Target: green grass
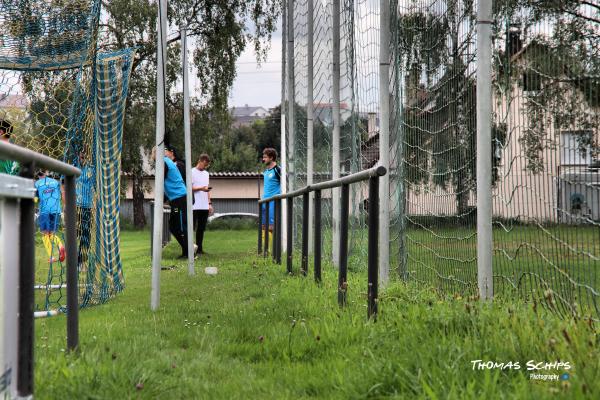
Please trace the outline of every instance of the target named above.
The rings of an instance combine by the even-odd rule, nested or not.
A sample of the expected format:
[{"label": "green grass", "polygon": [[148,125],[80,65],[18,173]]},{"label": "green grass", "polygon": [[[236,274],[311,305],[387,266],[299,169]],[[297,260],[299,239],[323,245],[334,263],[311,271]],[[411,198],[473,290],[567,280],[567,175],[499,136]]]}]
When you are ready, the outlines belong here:
[{"label": "green grass", "polygon": [[[286,275],[283,268],[255,256],[255,231],[209,231],[205,248],[210,253],[201,264],[219,267],[219,275],[205,276],[197,262],[198,274],[190,278],[182,262],[176,269],[161,272],[161,307],[156,313],[149,310],[151,276],[148,232],[123,232],[121,240],[126,290],[106,304],[82,310],[80,317],[80,352],[65,354],[65,316],[36,321],[36,398],[44,399],[281,399],[323,398],[328,399],[396,398],[401,399],[484,399],[600,398],[600,329],[583,320],[561,319],[539,307],[500,300],[491,305],[459,297],[442,299],[431,291],[395,282],[381,294],[379,320],[375,323],[366,321],[366,279],[364,271],[349,274],[349,306],[341,311],[337,305],[336,289],[337,275],[326,265],[323,285],[315,285],[310,278]],[[570,362],[570,380],[561,382],[531,381],[525,363],[529,360]],[[471,359],[501,362],[520,361],[521,370],[472,370]],[[165,250],[165,265],[176,264],[177,248],[172,244]]]}]

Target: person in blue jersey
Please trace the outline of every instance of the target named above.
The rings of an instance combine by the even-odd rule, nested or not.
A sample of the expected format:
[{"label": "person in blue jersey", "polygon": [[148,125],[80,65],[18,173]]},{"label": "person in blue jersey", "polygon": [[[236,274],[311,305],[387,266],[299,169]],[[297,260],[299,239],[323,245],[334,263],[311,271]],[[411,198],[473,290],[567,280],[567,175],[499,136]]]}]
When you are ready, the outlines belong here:
[{"label": "person in blue jersey", "polygon": [[[188,258],[187,235],[186,189],[183,178],[176,164],[168,157],[164,155],[164,191],[165,195],[168,200],[171,207],[171,211],[169,221],[169,229],[171,233],[175,238],[181,247],[182,251],[180,258]],[[152,155],[153,160],[156,160],[156,149],[154,149]],[[198,247],[194,245],[194,253]]]},{"label": "person in blue jersey", "polygon": [[62,209],[62,202],[64,195],[60,181],[47,176],[47,171],[40,171],[38,174],[38,179],[35,183],[36,193],[38,200],[39,215],[38,216],[38,225],[42,235],[42,240],[45,248],[48,254],[50,263],[57,262],[53,255],[55,249],[58,251],[60,263],[65,260],[66,254],[64,246],[60,238],[56,233],[60,224],[61,213]]},{"label": "person in blue jersey", "polygon": [[90,244],[92,212],[93,194],[95,179],[94,170],[90,160],[87,160],[87,151],[83,150],[79,156],[79,167],[81,171],[81,175],[76,179],[76,201],[78,220],[77,228],[78,248],[78,261],[79,269],[82,269],[87,261]]},{"label": "person in blue jersey", "polygon": [[[264,186],[262,199],[281,194],[281,170],[277,163],[277,151],[273,148],[266,148],[263,150],[262,161],[266,168],[266,169],[263,173],[263,178]],[[269,202],[269,216],[266,215],[266,204],[263,204],[262,209],[262,216],[261,218],[263,226],[268,223],[269,227],[269,232],[273,230],[275,212],[274,211],[275,206],[274,202]]]}]

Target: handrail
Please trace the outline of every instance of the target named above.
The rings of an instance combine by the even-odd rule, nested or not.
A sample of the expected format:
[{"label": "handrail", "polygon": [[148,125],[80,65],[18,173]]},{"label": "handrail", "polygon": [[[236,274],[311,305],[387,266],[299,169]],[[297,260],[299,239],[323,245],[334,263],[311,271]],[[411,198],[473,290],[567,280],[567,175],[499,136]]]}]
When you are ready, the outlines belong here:
[{"label": "handrail", "polygon": [[277,200],[296,197],[304,194],[318,190],[324,190],[351,184],[366,180],[375,177],[384,176],[387,172],[385,167],[381,166],[376,166],[369,169],[335,179],[314,184],[303,187],[294,191],[269,197],[269,198],[260,199],[257,203],[261,204]]},{"label": "handrail", "polygon": [[61,174],[67,176],[74,176],[76,177],[81,175],[81,170],[71,165],[23,147],[6,142],[0,141],[0,158],[4,158],[9,159],[23,163],[35,163],[36,167],[41,167]]},{"label": "handrail", "polygon": [[[282,247],[281,228],[282,222],[281,214],[282,206],[281,202],[285,199],[287,203],[287,272],[292,274],[293,248],[293,199],[302,195],[302,247],[301,274],[306,276],[308,268],[308,244],[309,194],[315,191],[314,202],[314,279],[318,284],[321,280],[321,190],[341,187],[340,227],[338,294],[339,305],[343,307],[346,303],[347,281],[348,247],[349,191],[349,185],[357,182],[369,180],[369,195],[368,258],[368,299],[367,312],[368,318],[376,319],[377,311],[378,272],[379,178],[388,172],[384,166],[377,166],[369,169],[335,179],[306,186],[294,191],[258,200],[258,254],[268,255],[270,222],[268,223],[270,203],[274,203],[275,210],[274,214],[272,254],[275,262],[281,265],[281,255]],[[264,226],[262,214],[265,216]]]}]

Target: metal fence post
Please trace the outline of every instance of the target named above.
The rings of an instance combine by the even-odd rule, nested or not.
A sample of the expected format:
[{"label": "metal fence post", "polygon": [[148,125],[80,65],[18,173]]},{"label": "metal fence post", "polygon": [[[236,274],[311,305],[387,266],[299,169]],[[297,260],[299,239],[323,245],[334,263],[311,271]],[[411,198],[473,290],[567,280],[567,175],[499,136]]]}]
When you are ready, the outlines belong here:
[{"label": "metal fence post", "polygon": [[[314,0],[308,0],[307,21],[308,38],[307,43],[307,103],[306,108],[307,120],[306,125],[307,139],[307,178],[306,182],[309,186],[313,184],[314,166],[314,96],[313,92],[314,58]],[[314,249],[311,238],[313,231],[313,210],[309,209],[308,230],[308,247],[309,255]],[[310,192],[309,196],[314,197]]]},{"label": "metal fence post", "polygon": [[320,283],[321,281],[321,246],[322,242],[321,233],[321,191],[317,190],[314,194],[314,236],[313,234],[314,242],[314,276],[315,282]]},{"label": "metal fence post", "polygon": [[283,204],[281,199],[276,201],[276,217],[278,222],[277,227],[276,244],[277,242],[276,255],[276,263],[281,265],[282,243],[282,228],[283,224],[282,217],[282,208]]},{"label": "metal fence post", "polygon": [[[380,87],[379,91],[380,117],[379,150],[379,164],[389,170],[389,158],[390,148],[389,144],[390,130],[389,126],[390,120],[390,93],[389,89],[390,77],[389,71],[390,61],[390,0],[380,0],[380,48],[379,79]],[[381,185],[379,185],[381,206],[379,210],[380,232],[381,245],[378,250],[380,254],[380,266],[379,264],[381,282],[385,285],[389,280],[389,187],[390,183],[389,175],[387,174],[381,177]]]},{"label": "metal fence post", "polygon": [[310,211],[309,202],[309,191],[303,194],[303,208],[302,231],[302,250],[301,273],[303,276],[307,276],[308,266],[308,246],[309,224],[309,209]]},{"label": "metal fence post", "polygon": [[345,306],[347,299],[347,276],[348,254],[348,236],[349,200],[349,185],[347,184],[342,185],[340,219],[340,232],[339,255],[340,255],[339,262],[338,297],[338,302],[340,306]]},{"label": "metal fence post", "polygon": [[368,305],[367,309],[368,313],[368,319],[372,317],[376,319],[377,312],[378,290],[378,275],[379,231],[379,176],[369,178],[369,197],[368,218],[369,218],[368,231]]},{"label": "metal fence post", "polygon": [[78,346],[79,337],[78,332],[78,314],[79,310],[78,297],[79,293],[78,280],[78,256],[76,230],[76,185],[74,176],[65,176],[65,211],[66,249],[67,279],[67,350],[71,351],[75,350]]},{"label": "metal fence post", "polygon": [[[332,51],[333,55],[332,64],[332,103],[332,116],[333,120],[332,143],[332,177],[334,180],[340,178],[340,132],[341,128],[340,103],[340,6],[340,0],[333,0],[332,5]],[[333,238],[332,254],[334,265],[339,268],[341,263],[339,251],[341,240],[341,232],[339,188],[332,188]]]},{"label": "metal fence post", "polygon": [[164,144],[165,122],[165,86],[167,50],[166,42],[167,20],[167,0],[159,0],[157,3],[158,8],[157,29],[158,33],[157,38],[157,75],[156,140],[155,175],[154,200],[155,204],[154,215],[153,238],[152,271],[150,307],[152,311],[156,311],[159,307],[160,303],[160,277],[162,254],[162,237],[164,181]]},{"label": "metal fence post", "polygon": [[476,89],[477,107],[476,113],[477,119],[477,156],[476,160],[477,166],[476,172],[477,192],[477,253],[478,283],[479,293],[483,301],[493,298],[493,282],[492,259],[493,246],[492,225],[492,193],[491,186],[492,164],[491,134],[492,102],[492,46],[491,42],[492,32],[492,0],[480,0],[478,4],[477,27],[477,85]]},{"label": "metal fence post", "polygon": [[262,251],[262,232],[263,228],[262,219],[262,204],[259,203],[258,206],[258,247],[257,251],[258,255],[261,255]]},{"label": "metal fence post", "polygon": [[[34,311],[35,251],[35,246],[30,245],[35,242],[34,216],[35,208],[33,199],[22,199],[21,204],[19,248],[19,291],[18,342],[17,393],[21,398],[29,398],[33,394],[34,382]],[[33,179],[35,165],[31,163],[23,166],[20,176]]]},{"label": "metal fence post", "polygon": [[277,258],[278,234],[280,228],[279,213],[279,200],[276,200],[272,203],[274,203],[274,218],[273,231],[272,252],[272,256],[273,262],[277,262]]},{"label": "metal fence post", "polygon": [[293,202],[293,198],[286,198],[287,206],[287,246],[286,244],[287,252],[287,272],[291,274],[293,270],[292,261],[293,263]]},{"label": "metal fence post", "polygon": [[268,255],[269,243],[269,239],[270,217],[270,202],[266,202],[265,205],[265,214],[264,235],[264,250],[263,257],[267,257]]}]

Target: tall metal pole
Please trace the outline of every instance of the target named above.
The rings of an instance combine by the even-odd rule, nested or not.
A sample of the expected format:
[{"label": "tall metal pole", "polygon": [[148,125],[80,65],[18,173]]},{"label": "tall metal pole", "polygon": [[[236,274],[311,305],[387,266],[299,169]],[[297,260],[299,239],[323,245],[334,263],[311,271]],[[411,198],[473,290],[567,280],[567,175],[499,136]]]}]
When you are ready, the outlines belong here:
[{"label": "tall metal pole", "polygon": [[492,0],[480,0],[478,4],[477,27],[477,148],[477,248],[478,286],[481,300],[490,300],[493,296],[493,282],[492,259],[493,244],[492,229],[492,197],[491,184],[492,162],[491,158],[492,98],[492,68],[491,63],[492,57],[491,32],[492,14]]},{"label": "tall metal pole", "polygon": [[288,0],[288,8],[287,12],[288,16],[287,28],[288,32],[287,37],[287,92],[288,106],[287,121],[288,127],[287,148],[287,155],[288,161],[287,170],[289,178],[288,191],[295,190],[293,185],[295,174],[294,162],[295,120],[295,79],[294,75],[295,71],[294,66],[294,0]]},{"label": "tall metal pole", "polygon": [[185,26],[181,30],[182,68],[183,88],[184,122],[185,165],[186,167],[186,198],[187,228],[188,267],[188,272],[190,276],[195,275],[195,270],[194,261],[195,255],[193,249],[193,224],[192,195],[191,152],[191,139],[190,116],[189,78],[187,54],[187,30]]},{"label": "tall metal pole", "polygon": [[162,241],[164,178],[164,144],[165,122],[165,90],[166,68],[166,54],[167,0],[159,0],[158,5],[158,9],[157,28],[158,32],[157,55],[157,75],[156,140],[155,185],[153,241],[152,270],[151,309],[154,311],[158,309],[160,302],[160,275],[162,255]]},{"label": "tall metal pole", "polygon": [[[282,0],[283,13],[282,18],[282,48],[281,61],[282,59],[281,102],[280,108],[281,114],[281,119],[280,123],[281,129],[281,166],[282,172],[281,187],[282,193],[287,193],[287,152],[286,117],[287,113],[286,106],[286,89],[288,86],[287,80],[288,76],[286,67],[287,67],[286,55],[287,45],[287,0]],[[281,233],[282,237],[287,237],[287,201],[282,203],[282,226]],[[283,241],[282,246],[282,251],[287,251],[287,241]]]},{"label": "tall metal pole", "polygon": [[[17,371],[16,375],[17,385],[17,395],[21,398],[31,398],[34,390],[34,343],[35,339],[34,308],[35,260],[35,247],[30,244],[35,242],[35,208],[34,199],[21,199],[19,242],[19,285],[18,316]],[[21,176],[29,179],[33,178],[35,165],[32,163],[22,165]]]},{"label": "tall metal pole", "polygon": [[[314,59],[313,55],[314,41],[314,0],[308,0],[308,32],[307,55],[307,145],[307,185],[313,184],[314,166],[314,124],[313,126],[314,110],[313,77],[314,73]],[[310,207],[308,219],[308,251],[310,255],[313,251],[313,236],[314,210]],[[309,195],[309,200],[311,205],[315,194],[311,191]]]},{"label": "tall metal pole", "polygon": [[79,306],[78,302],[79,292],[78,280],[79,281],[77,256],[78,252],[77,246],[76,217],[77,213],[76,208],[76,184],[74,176],[65,176],[65,223],[67,276],[67,350],[72,351],[77,350],[79,339]]},{"label": "tall metal pole", "polygon": [[[332,145],[332,179],[338,179],[340,176],[340,0],[333,0],[333,44],[332,48],[333,52],[332,69],[333,76],[332,101],[333,132]],[[333,242],[332,253],[334,266],[339,268],[340,264],[340,203],[339,188],[332,189],[333,237]]]},{"label": "tall metal pole", "polygon": [[[380,90],[379,94],[380,116],[379,145],[379,154],[380,164],[389,171],[389,155],[390,149],[389,145],[390,97],[389,79],[390,75],[389,71],[390,63],[390,4],[389,0],[380,0],[380,60],[379,70]],[[389,204],[390,197],[389,192],[389,173],[380,178],[379,187],[379,198],[380,202],[379,213],[379,279],[383,286],[389,281]]]}]

